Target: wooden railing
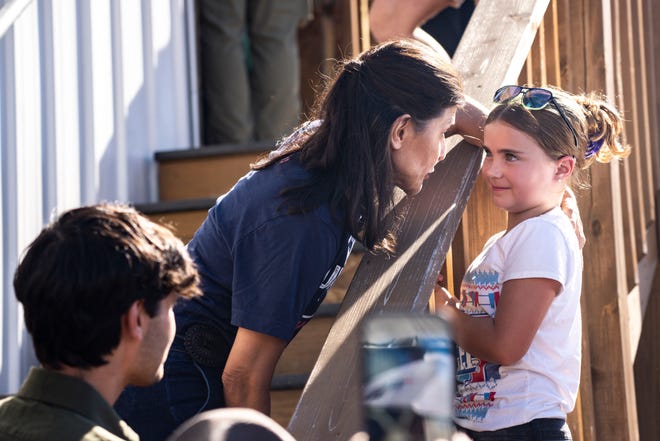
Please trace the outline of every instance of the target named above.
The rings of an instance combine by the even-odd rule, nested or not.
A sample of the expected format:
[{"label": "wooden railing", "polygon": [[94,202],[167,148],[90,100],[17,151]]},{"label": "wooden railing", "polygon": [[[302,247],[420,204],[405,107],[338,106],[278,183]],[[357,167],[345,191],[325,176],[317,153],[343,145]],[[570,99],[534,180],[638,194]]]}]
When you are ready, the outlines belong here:
[{"label": "wooden railing", "polygon": [[[657,325],[642,335],[645,315],[657,317],[659,301],[658,283],[652,284],[658,261],[658,227],[655,202],[660,184],[660,164],[655,63],[652,24],[660,15],[649,0],[481,0],[453,60],[464,76],[467,92],[488,105],[494,90],[503,83],[552,84],[573,92],[599,91],[625,113],[625,141],[632,146],[632,155],[624,161],[607,165],[595,164],[589,174],[590,188],[577,193],[588,242],[584,248],[583,309],[583,362],[581,387],[575,411],[568,418],[575,440],[617,440],[656,439],[660,415],[657,342],[660,337]],[[486,239],[505,227],[506,215],[494,207],[484,183],[478,178],[457,226],[457,214],[471,190],[464,185],[477,177],[471,161],[460,162],[476,154],[460,147],[436,172],[420,196],[410,203],[400,240],[399,257],[389,262],[372,256],[364,258],[288,428],[300,439],[345,440],[359,428],[359,391],[355,331],[365,313],[392,308],[418,311],[446,254],[449,279],[459,284],[468,263],[477,255]],[[350,9],[360,35],[364,35],[363,7]],[[440,192],[450,193],[445,199],[429,196]],[[633,375],[646,370],[653,379]],[[462,166],[463,178],[451,173]],[[456,229],[454,240],[446,238]],[[360,5],[362,0],[345,3]]]}]

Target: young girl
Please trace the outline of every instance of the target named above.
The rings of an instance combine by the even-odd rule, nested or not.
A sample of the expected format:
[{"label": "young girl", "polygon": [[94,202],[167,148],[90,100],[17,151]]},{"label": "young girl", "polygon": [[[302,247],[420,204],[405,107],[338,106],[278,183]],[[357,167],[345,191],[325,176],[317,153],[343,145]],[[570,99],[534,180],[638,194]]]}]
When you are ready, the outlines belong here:
[{"label": "young girl", "polygon": [[574,227],[559,206],[570,183],[579,183],[578,171],[588,168],[594,160],[605,162],[626,156],[630,151],[617,140],[623,127],[620,115],[610,105],[594,96],[575,96],[557,89],[504,86],[495,93],[494,100],[499,105],[491,111],[485,125],[484,140],[485,160],[482,171],[492,190],[494,203],[508,212],[507,229],[488,240],[481,253],[470,265],[462,282],[459,305],[450,295],[438,303],[452,324],[458,346],[457,363],[458,390],[455,405],[456,424],[475,440],[562,440],[571,438],[565,419],[574,406],[578,391],[581,357],[581,323],[580,306],[582,255]]}]

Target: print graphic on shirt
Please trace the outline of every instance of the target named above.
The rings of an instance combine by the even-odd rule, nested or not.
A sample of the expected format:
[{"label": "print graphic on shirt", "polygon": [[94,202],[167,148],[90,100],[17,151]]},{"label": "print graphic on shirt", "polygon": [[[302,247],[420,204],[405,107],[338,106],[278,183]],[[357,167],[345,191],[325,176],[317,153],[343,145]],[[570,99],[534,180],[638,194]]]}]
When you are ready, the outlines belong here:
[{"label": "print graphic on shirt", "polygon": [[296,326],[294,336],[305,325],[312,319],[319,306],[322,302],[326,295],[328,290],[332,287],[342,271],[352,251],[352,249],[355,243],[355,239],[349,235],[348,237],[347,244],[345,253],[340,252],[335,261],[333,266],[327,271],[312,302],[306,308]]},{"label": "print graphic on shirt", "polygon": [[[484,419],[489,409],[495,404],[497,383],[500,378],[499,365],[481,360],[458,347],[456,376],[458,384],[455,406],[456,417],[469,420],[480,421]],[[494,271],[468,271],[463,280],[461,288],[460,306],[463,311],[471,316],[480,317],[494,317],[500,294],[500,286],[498,282],[498,273]]]}]

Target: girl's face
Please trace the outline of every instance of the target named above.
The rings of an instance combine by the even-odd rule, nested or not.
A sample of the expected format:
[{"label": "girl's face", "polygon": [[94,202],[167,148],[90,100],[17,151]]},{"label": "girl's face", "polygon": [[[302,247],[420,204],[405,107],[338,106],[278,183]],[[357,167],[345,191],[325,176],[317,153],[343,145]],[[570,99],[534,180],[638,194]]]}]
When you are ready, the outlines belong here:
[{"label": "girl's face", "polygon": [[392,160],[394,172],[394,183],[408,195],[414,195],[420,192],[424,182],[434,170],[436,164],[444,158],[447,152],[446,147],[445,132],[454,124],[457,107],[453,106],[444,110],[439,116],[428,121],[422,129],[416,125],[409,115],[405,115],[398,118],[393,125],[391,136]]},{"label": "girl's face", "polygon": [[508,229],[527,219],[540,215],[559,205],[565,188],[564,179],[569,177],[573,167],[567,170],[565,164],[575,160],[569,156],[556,160],[550,158],[533,138],[501,121],[495,121],[485,126],[484,133],[484,148],[486,156],[482,169],[482,174],[492,190],[494,205],[508,212]]}]

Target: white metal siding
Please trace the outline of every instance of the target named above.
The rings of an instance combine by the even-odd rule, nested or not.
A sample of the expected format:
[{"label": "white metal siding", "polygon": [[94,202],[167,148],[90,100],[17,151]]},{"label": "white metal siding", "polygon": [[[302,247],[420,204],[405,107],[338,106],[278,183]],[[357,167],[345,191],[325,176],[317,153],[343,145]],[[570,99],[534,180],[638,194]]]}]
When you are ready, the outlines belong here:
[{"label": "white metal siding", "polygon": [[196,144],[197,132],[191,121],[191,84],[196,84],[189,74],[189,60],[194,59],[189,41],[191,0],[34,0],[0,39],[0,216],[2,223],[0,266],[2,289],[0,308],[0,394],[16,392],[34,359],[29,338],[24,330],[20,309],[14,297],[12,279],[20,254],[53,214],[77,206],[107,200],[115,200],[132,203],[155,201],[157,197],[155,164],[153,158],[154,151],[188,148]]}]

